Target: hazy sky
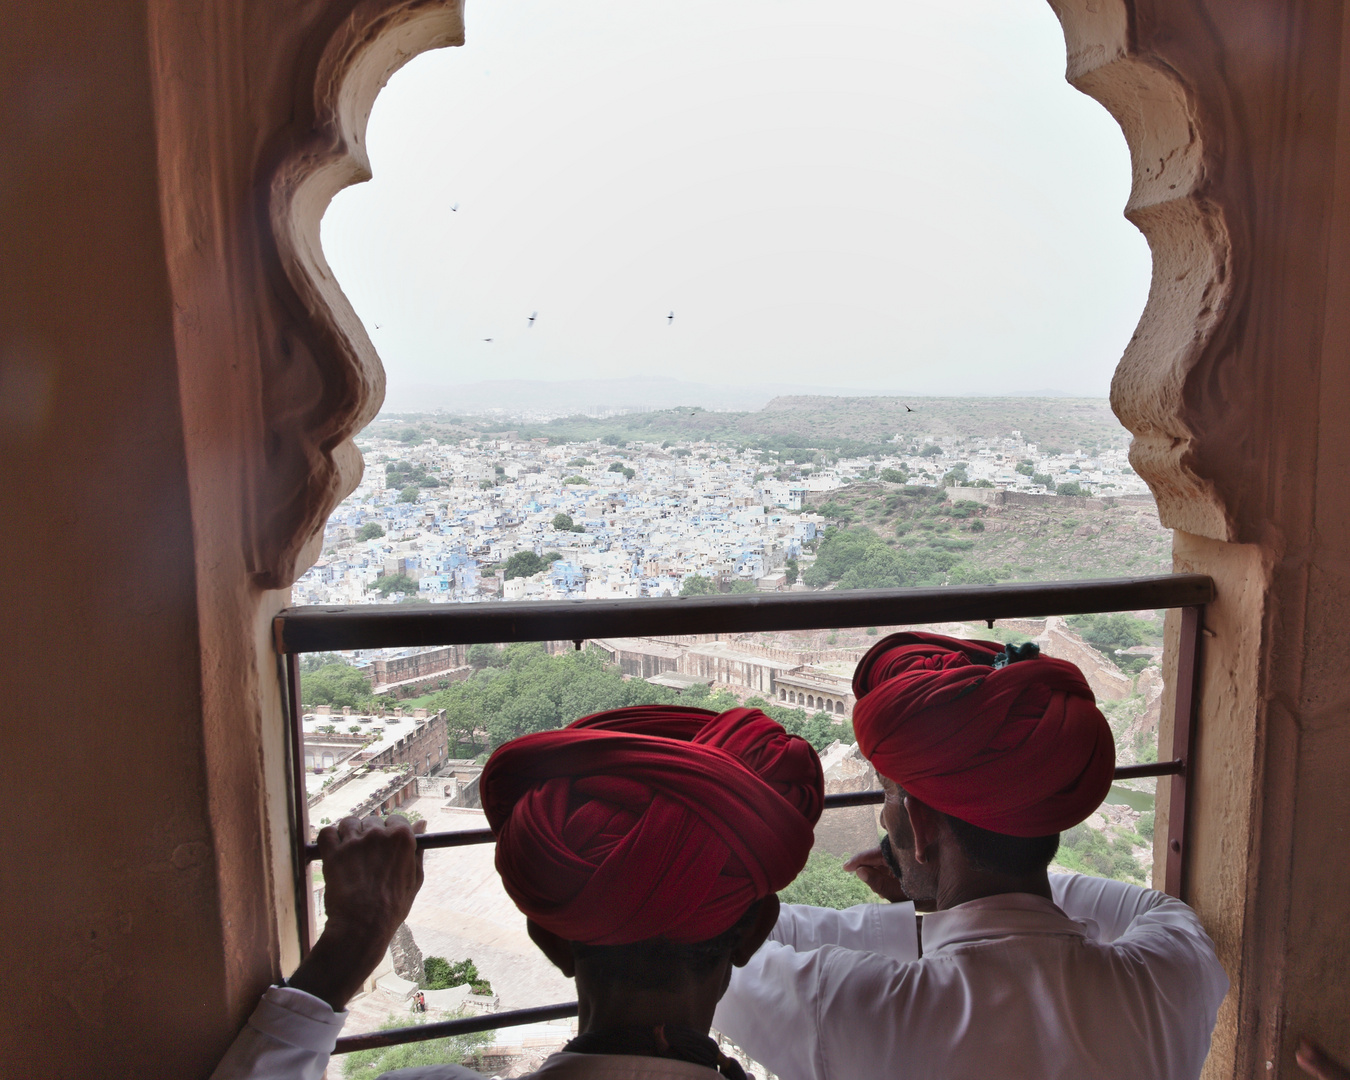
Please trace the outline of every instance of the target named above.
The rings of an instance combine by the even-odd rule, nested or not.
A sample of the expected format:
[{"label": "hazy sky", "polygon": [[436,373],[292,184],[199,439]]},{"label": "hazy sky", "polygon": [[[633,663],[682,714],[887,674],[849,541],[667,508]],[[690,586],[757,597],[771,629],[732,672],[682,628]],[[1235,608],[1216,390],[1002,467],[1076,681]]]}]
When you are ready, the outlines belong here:
[{"label": "hazy sky", "polygon": [[970,0],[961,4],[882,0],[693,0],[672,4],[638,0],[468,0],[466,45],[420,56],[398,73],[376,101],[368,138],[375,179],[339,194],[322,224],[325,253],[384,358],[391,388],[509,378],[545,379],[663,375],[707,382],[821,384],[883,393],[1004,393],[1045,388],[1101,396],[1146,299],[1151,263],[1144,238],[1122,217],[1131,172],[1123,136],[1105,110],[1064,82],[1064,38],[1045,0]]}]

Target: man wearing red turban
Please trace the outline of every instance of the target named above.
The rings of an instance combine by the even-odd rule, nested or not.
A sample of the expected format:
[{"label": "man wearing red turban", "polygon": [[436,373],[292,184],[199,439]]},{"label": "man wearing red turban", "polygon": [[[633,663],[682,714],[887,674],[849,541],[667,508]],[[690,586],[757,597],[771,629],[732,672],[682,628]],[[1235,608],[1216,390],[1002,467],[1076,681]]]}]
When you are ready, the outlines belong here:
[{"label": "man wearing red turban", "polygon": [[1139,886],[1070,874],[1047,874],[1062,832],[1087,818],[1108,794],[1116,762],[1112,733],[1079,669],[1067,662],[1040,656],[1034,644],[1020,647],[920,633],[900,633],[878,642],[856,667],[854,725],[859,748],[878,770],[885,793],[882,846],[846,863],[891,905],[865,905],[842,912],[786,905],[768,942],[735,977],[716,1014],[715,1025],[784,1080],[1024,1077],[1194,1079],[1200,1072],[1228,981],[1196,915],[1182,902]]},{"label": "man wearing red turban", "polygon": [[[496,750],[478,785],[487,819],[497,838],[496,862],[507,891],[527,917],[529,935],[564,974],[577,980],[579,1035],[532,1076],[546,1080],[723,1080],[747,1080],[741,1068],[708,1037],[713,1013],[735,966],[746,964],[774,927],[779,909],[776,892],[791,882],[807,862],[824,799],[821,765],[811,746],[753,708],[724,713],[655,705],[596,714],[560,730],[521,737]],[[319,1080],[343,1023],[345,1004],[375,966],[410,908],[423,876],[412,830],[399,819],[349,819],[321,831],[328,918],[324,933],[291,979],[268,991],[212,1080]],[[420,1080],[483,1080],[462,1066],[444,1065],[409,1070]]]},{"label": "man wearing red turban", "polygon": [[795,878],[807,861],[824,798],[820,762],[810,745],[753,708],[718,713],[654,705],[597,714],[557,731],[528,735],[504,745],[490,758],[479,784],[484,810],[497,839],[496,864],[508,893],[527,917],[530,936],[565,975],[577,979],[580,1035],[539,1072],[586,1075],[621,1064],[627,1076],[712,1077],[709,1066],[742,1080],[740,1067],[722,1056],[706,1033],[733,968],[747,962],[774,926],[779,910],[776,893]]}]

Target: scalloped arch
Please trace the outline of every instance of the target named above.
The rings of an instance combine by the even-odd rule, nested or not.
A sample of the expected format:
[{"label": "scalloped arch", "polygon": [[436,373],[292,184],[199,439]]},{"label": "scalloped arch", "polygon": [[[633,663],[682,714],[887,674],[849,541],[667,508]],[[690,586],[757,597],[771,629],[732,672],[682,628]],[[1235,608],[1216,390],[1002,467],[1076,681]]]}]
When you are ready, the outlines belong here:
[{"label": "scalloped arch", "polygon": [[[371,177],[363,139],[374,99],[393,73],[422,51],[464,43],[463,0],[361,0],[324,41],[309,88],[301,87],[294,124],[284,133],[263,184],[277,289],[295,316],[271,350],[276,358],[263,372],[265,467],[255,486],[253,573],[261,587],[285,588],[315,560],[327,516],[361,479],[362,461],[351,437],[374,418],[384,397],[384,372],[377,353],[325,260],[319,238],[320,219],[337,190]],[[1214,342],[1233,294],[1232,244],[1222,209],[1207,193],[1209,162],[1196,100],[1172,68],[1135,50],[1131,11],[1123,0],[1049,0],[1066,33],[1067,81],[1102,104],[1119,123],[1129,145],[1133,166],[1132,191],[1125,213],[1150,243],[1154,265],[1149,299],[1112,380],[1111,406],[1133,436],[1131,462],[1155,493],[1164,525],[1223,541],[1234,538],[1234,525],[1214,484],[1197,469],[1198,436],[1186,409],[1187,380]]]},{"label": "scalloped arch", "polygon": [[288,587],[317,557],[327,516],[358,485],[364,465],[351,437],[373,419],[384,399],[384,369],[369,337],[326,262],[320,242],[320,221],[333,196],[344,187],[371,179],[364,134],[375,98],[393,74],[416,55],[432,49],[464,44],[463,0],[363,0],[326,36],[309,85],[298,87],[294,122],[279,138],[259,188],[265,193],[264,214],[273,246],[272,277],[276,291],[293,316],[269,350],[275,361],[265,365],[262,382],[265,467],[256,484],[252,573],[263,588]]},{"label": "scalloped arch", "polygon": [[1132,155],[1132,190],[1124,215],[1145,235],[1153,256],[1153,273],[1146,307],[1112,379],[1112,409],[1133,435],[1130,462],[1155,493],[1163,525],[1219,540],[1235,539],[1235,526],[1213,482],[1201,474],[1197,460],[1198,434],[1187,411],[1187,380],[1215,344],[1233,295],[1233,248],[1223,209],[1208,193],[1213,148],[1205,145],[1197,100],[1175,71],[1160,61],[1137,52],[1131,9],[1123,0],[1049,0],[1065,32],[1068,82],[1103,105],[1120,125]]}]

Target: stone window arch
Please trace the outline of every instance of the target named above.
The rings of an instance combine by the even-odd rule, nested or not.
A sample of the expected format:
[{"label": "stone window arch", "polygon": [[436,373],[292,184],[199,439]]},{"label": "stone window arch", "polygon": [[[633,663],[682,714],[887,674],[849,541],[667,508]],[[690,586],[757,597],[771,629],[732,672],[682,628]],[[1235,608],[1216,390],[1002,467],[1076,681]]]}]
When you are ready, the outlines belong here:
[{"label": "stone window arch", "polygon": [[[210,497],[240,502],[234,533],[221,532],[221,547],[231,558],[240,546],[255,589],[284,590],[315,561],[328,515],[358,482],[363,464],[351,438],[374,417],[383,399],[384,374],[378,355],[321,254],[318,223],[334,193],[370,176],[363,131],[375,96],[393,72],[421,51],[463,42],[462,5],[456,0],[343,0],[292,20],[310,20],[274,47],[297,61],[253,94],[281,102],[267,117],[261,151],[194,130],[204,109],[242,107],[234,102],[199,104],[192,98],[202,81],[184,73],[193,60],[217,72],[210,35],[198,46],[199,26],[167,4],[153,16],[159,140],[166,145],[200,146],[202,161],[231,160],[236,152],[256,154],[243,169],[251,186],[210,191],[196,202],[175,198],[180,188],[195,192],[192,162],[164,182],[164,216],[179,335],[187,427],[212,432],[221,399],[259,402],[243,444],[235,487]],[[1173,66],[1139,52],[1133,9],[1120,0],[1049,0],[1065,29],[1069,82],[1107,107],[1123,128],[1133,160],[1133,186],[1125,214],[1148,237],[1155,264],[1149,300],[1112,383],[1111,405],[1134,437],[1130,462],[1155,493],[1163,525],[1215,541],[1241,541],[1233,491],[1224,487],[1223,447],[1206,443],[1205,419],[1223,411],[1223,328],[1238,279],[1224,200],[1214,190],[1218,162],[1204,135],[1220,121],[1204,109]],[[221,344],[198,328],[209,319],[236,323],[247,386],[231,395],[211,393]],[[201,238],[214,206],[244,207],[220,226],[215,248]],[[220,303],[222,267],[233,275],[234,310]],[[258,707],[279,730],[282,705],[278,697]],[[226,716],[234,706],[224,689],[211,689],[222,701],[204,707]],[[204,545],[198,557],[202,565],[227,564]],[[265,603],[252,596],[239,600],[240,609]]]}]

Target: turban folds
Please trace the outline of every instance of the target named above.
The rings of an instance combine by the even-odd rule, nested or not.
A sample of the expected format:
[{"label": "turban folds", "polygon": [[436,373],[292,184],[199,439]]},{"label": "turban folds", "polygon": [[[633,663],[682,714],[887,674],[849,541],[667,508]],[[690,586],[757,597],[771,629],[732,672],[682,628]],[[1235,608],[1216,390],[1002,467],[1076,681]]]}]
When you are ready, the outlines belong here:
[{"label": "turban folds", "polygon": [[854,726],[860,749],[878,771],[936,810],[1005,836],[1035,837],[1060,832],[1084,820],[1106,797],[1114,774],[1115,746],[1112,734],[1080,669],[1067,661],[1045,657],[1021,660],[996,669],[992,666],[1004,646],[998,642],[965,640],[918,632],[893,634],[875,645],[860,662],[854,675]]},{"label": "turban folds", "polygon": [[595,714],[559,730],[523,736],[498,748],[485,767],[479,787],[489,826],[497,836],[496,865],[509,895],[529,918],[563,939],[597,945],[619,945],[660,937],[683,943],[707,940],[731,928],[753,902],[786,886],[805,865],[823,804],[823,775],[814,749],[754,708],[721,713],[671,706],[645,706]]}]

